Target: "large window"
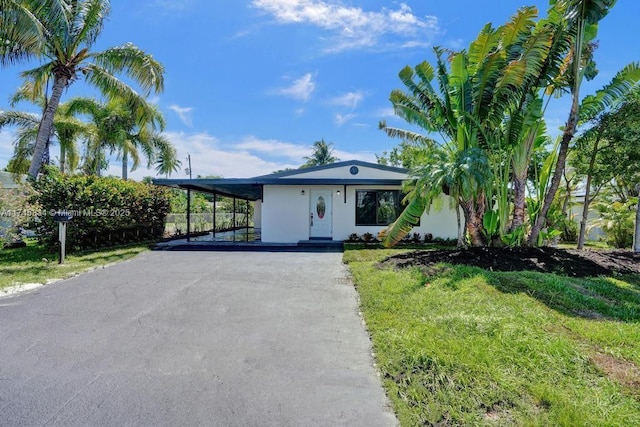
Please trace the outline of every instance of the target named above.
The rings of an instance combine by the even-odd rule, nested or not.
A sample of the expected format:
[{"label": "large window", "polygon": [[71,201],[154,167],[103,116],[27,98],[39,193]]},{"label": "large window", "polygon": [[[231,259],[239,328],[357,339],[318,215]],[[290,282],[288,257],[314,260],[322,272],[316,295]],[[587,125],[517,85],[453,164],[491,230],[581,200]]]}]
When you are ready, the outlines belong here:
[{"label": "large window", "polygon": [[356,225],[387,225],[395,221],[402,210],[400,205],[401,195],[399,190],[356,190]]}]

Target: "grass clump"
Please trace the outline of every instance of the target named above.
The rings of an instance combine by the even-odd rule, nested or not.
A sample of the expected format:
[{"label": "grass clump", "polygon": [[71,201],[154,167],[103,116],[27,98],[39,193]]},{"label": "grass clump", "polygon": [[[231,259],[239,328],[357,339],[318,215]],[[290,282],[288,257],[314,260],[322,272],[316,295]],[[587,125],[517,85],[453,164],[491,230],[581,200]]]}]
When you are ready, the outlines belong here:
[{"label": "grass clump", "polygon": [[437,265],[425,270],[415,268],[396,270],[379,268],[378,262],[389,255],[388,251],[354,250],[345,252],[344,261],[349,265],[361,298],[362,310],[371,334],[378,365],[387,391],[402,425],[504,425],[617,426],[640,425],[640,276],[625,276],[610,278],[576,279],[544,273],[499,273],[466,266]]},{"label": "grass clump", "polygon": [[49,250],[33,241],[29,241],[27,247],[21,248],[0,250],[0,289],[14,285],[28,283],[40,283],[44,284],[51,280],[66,278],[87,270],[131,258],[142,252],[149,250],[149,245],[139,244],[95,251],[85,251],[66,255],[64,264],[58,264],[58,254]]}]

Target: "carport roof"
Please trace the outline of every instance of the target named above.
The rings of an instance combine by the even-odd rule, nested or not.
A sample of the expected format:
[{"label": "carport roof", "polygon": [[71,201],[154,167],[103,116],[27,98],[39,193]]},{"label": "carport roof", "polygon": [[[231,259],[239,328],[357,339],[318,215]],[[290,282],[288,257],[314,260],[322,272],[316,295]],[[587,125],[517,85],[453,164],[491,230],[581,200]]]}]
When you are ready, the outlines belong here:
[{"label": "carport roof", "polygon": [[189,189],[211,194],[218,194],[230,197],[234,197],[251,200],[255,200],[262,199],[263,185],[341,185],[345,186],[350,185],[390,185],[397,186],[402,185],[403,180],[399,179],[374,179],[310,178],[270,178],[266,176],[264,177],[229,179],[154,179],[153,184],[183,189]]},{"label": "carport roof", "polygon": [[211,179],[153,179],[154,184],[176,188],[193,190],[211,194],[217,194],[251,200],[262,199],[264,185],[295,185],[316,186],[339,185],[343,186],[360,185],[390,185],[397,186],[402,185],[403,179],[382,179],[368,178],[364,179],[352,178],[295,178],[295,176],[311,172],[348,166],[360,166],[369,168],[394,172],[407,173],[407,169],[381,165],[355,160],[350,160],[326,165],[283,171],[261,176],[249,178]]}]

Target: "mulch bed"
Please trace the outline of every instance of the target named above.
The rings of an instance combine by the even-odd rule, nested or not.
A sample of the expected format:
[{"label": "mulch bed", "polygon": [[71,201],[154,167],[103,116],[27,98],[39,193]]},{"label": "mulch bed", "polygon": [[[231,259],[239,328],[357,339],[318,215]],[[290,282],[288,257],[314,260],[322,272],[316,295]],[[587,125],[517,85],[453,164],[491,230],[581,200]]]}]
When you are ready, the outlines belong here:
[{"label": "mulch bed", "polygon": [[559,274],[576,277],[608,276],[631,273],[640,273],[640,255],[629,251],[617,250],[613,251],[595,250],[567,250],[548,247],[538,248],[493,248],[484,247],[463,249],[427,251],[416,251],[393,256],[381,261],[381,267],[405,268],[410,267],[429,267],[438,263],[444,263],[474,266],[493,271],[533,271]]}]

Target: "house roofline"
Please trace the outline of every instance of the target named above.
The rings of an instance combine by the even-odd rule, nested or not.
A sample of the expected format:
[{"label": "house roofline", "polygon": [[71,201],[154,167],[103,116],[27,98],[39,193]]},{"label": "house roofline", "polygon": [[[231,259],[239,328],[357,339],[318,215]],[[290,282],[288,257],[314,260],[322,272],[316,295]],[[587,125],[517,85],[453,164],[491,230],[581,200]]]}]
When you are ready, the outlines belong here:
[{"label": "house roofline", "polygon": [[253,178],[276,178],[307,173],[316,171],[336,168],[348,166],[358,166],[387,171],[407,174],[410,170],[403,168],[384,165],[357,160],[351,160],[347,161],[337,162],[324,165],[308,167],[278,172],[270,174],[258,176]]}]

